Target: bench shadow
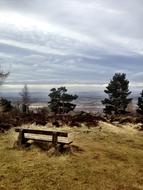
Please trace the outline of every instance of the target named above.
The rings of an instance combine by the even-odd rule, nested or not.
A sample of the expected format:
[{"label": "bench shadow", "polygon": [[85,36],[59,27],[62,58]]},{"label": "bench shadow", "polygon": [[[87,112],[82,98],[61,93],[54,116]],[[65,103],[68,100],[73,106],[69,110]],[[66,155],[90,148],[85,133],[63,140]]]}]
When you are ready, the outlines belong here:
[{"label": "bench shadow", "polygon": [[25,144],[25,148],[26,148],[30,149],[34,147],[34,148],[38,148],[41,152],[42,151],[49,153],[49,155],[56,155],[67,154],[82,153],[84,150],[78,146],[74,145],[66,145],[62,147],[58,145],[55,148],[52,143],[48,142],[42,142],[38,141],[34,140],[36,141],[28,142]]},{"label": "bench shadow", "polygon": [[84,149],[80,148],[80,147],[75,145],[71,145],[71,149],[73,153],[80,153],[84,152]]},{"label": "bench shadow", "polygon": [[53,146],[53,144],[49,142],[44,142],[34,141],[32,145],[33,146],[34,144],[34,147],[38,147],[36,148],[41,149],[39,150],[45,152],[49,155],[48,156],[52,157],[50,156],[58,156],[68,154],[72,153],[71,152],[71,148],[69,144],[69,146],[65,146],[61,148],[59,145],[55,146]]},{"label": "bench shadow", "polygon": [[52,144],[47,142],[33,141],[30,146],[34,146],[38,148],[43,151],[48,151],[51,147],[52,149]]}]

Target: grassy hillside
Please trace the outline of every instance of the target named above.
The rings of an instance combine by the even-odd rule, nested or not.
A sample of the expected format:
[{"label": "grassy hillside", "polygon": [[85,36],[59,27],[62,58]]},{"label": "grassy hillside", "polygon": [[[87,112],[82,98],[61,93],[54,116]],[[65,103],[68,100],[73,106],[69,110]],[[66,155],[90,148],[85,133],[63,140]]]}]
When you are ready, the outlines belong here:
[{"label": "grassy hillside", "polygon": [[13,144],[16,138],[14,130],[9,131],[9,134],[0,134],[0,190],[68,190],[139,190],[143,189],[143,134],[134,129],[132,126],[117,127],[107,123],[100,122],[98,127],[89,129],[85,127],[79,128],[70,128],[66,127],[61,130],[69,131],[70,137],[73,141],[73,145],[71,146],[70,150],[60,155],[54,155],[54,150],[53,149],[46,151],[35,145],[25,149],[14,149]]}]

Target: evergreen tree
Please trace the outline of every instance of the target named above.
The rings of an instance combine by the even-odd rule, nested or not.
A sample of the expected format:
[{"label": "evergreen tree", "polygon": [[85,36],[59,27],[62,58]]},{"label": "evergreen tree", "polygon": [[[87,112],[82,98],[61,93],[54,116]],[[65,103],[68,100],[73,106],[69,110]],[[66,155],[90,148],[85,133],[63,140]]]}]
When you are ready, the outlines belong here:
[{"label": "evergreen tree", "polygon": [[11,102],[4,98],[0,98],[0,112],[7,112],[11,111],[13,107],[12,108]]},{"label": "evergreen tree", "polygon": [[129,90],[129,82],[126,78],[126,74],[124,73],[115,73],[115,74],[110,82],[106,88],[106,90],[104,91],[108,96],[108,98],[105,98],[102,102],[103,105],[105,105],[104,113],[109,114],[122,114],[126,113],[126,109],[128,105],[132,100],[133,99],[127,97],[132,93]]},{"label": "evergreen tree", "polygon": [[73,111],[75,109],[76,105],[70,102],[72,102],[72,101],[77,99],[79,97],[76,95],[72,95],[67,93],[67,89],[65,87],[61,87],[57,89],[56,88],[52,88],[50,91],[52,92],[49,94],[50,100],[51,98],[50,102],[48,102],[50,110],[55,113],[58,114],[62,114],[70,112],[68,111]]},{"label": "evergreen tree", "polygon": [[138,99],[138,104],[137,102],[138,107],[137,112],[143,114],[143,89],[142,92],[139,94],[141,95]]}]

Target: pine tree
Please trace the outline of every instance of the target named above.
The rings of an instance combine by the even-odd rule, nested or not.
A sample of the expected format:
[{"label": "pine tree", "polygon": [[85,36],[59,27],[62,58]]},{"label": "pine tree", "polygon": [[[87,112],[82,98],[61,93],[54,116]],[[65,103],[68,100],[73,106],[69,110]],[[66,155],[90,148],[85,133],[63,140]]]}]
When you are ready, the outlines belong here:
[{"label": "pine tree", "polygon": [[70,102],[72,102],[72,101],[77,99],[79,97],[76,95],[72,95],[67,93],[67,89],[65,87],[61,87],[57,89],[56,88],[52,88],[50,91],[52,92],[49,95],[50,99],[51,99],[49,103],[49,107],[51,111],[57,114],[62,114],[70,112],[68,111],[73,111],[75,109],[76,105]]},{"label": "pine tree", "polygon": [[143,89],[142,92],[139,94],[141,95],[138,99],[138,104],[137,102],[138,107],[137,112],[143,114]]},{"label": "pine tree", "polygon": [[12,110],[12,107],[11,102],[4,98],[0,98],[0,112],[8,112]]},{"label": "pine tree", "polygon": [[115,74],[110,82],[106,88],[106,90],[104,91],[108,96],[108,98],[105,98],[102,102],[103,105],[105,105],[104,113],[109,114],[122,114],[126,113],[126,110],[128,105],[132,100],[133,99],[127,97],[132,93],[129,90],[129,82],[126,78],[126,74],[124,73],[115,73]]}]

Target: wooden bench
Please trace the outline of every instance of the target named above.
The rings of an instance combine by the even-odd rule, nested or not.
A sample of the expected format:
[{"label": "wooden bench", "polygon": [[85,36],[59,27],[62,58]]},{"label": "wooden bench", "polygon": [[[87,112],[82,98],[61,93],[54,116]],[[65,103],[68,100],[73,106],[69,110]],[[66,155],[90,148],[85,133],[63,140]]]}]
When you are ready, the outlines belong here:
[{"label": "wooden bench", "polygon": [[[19,132],[18,138],[17,145],[21,146],[25,144],[29,140],[34,140],[38,141],[51,142],[55,148],[56,146],[56,145],[60,144],[60,146],[62,149],[64,145],[68,145],[72,143],[72,141],[69,141],[68,138],[68,133],[66,132],[55,131],[51,131],[39,129],[20,128],[16,128],[15,131],[15,132]],[[31,135],[28,135],[29,134]]]}]

